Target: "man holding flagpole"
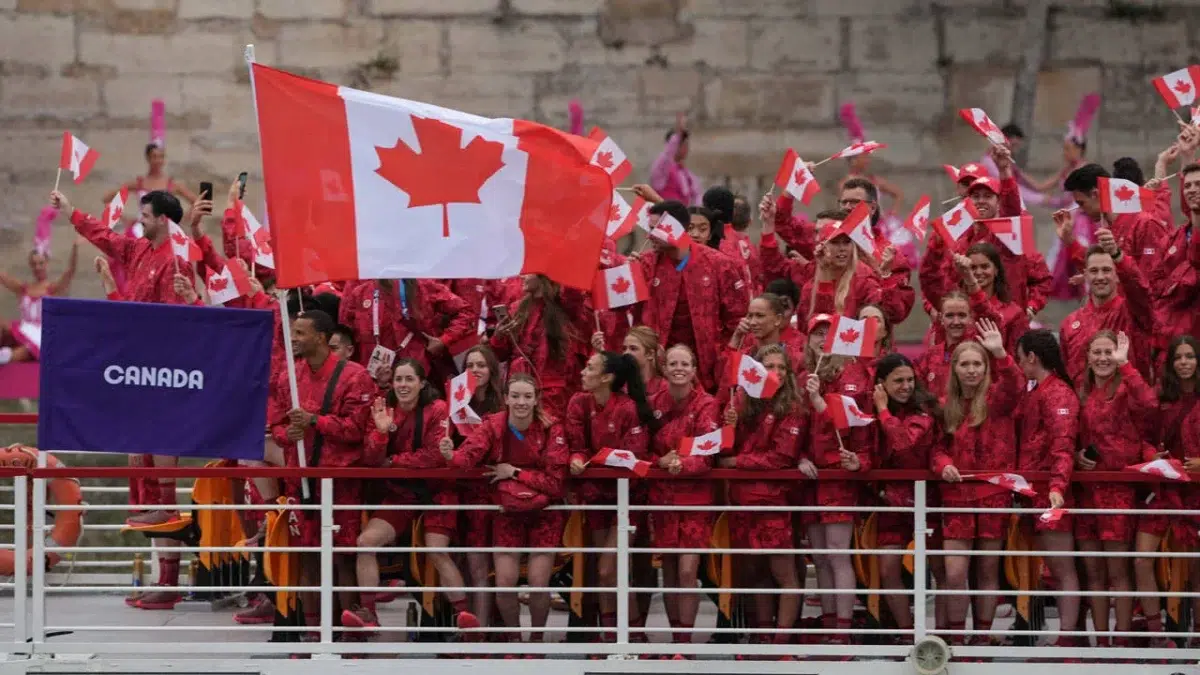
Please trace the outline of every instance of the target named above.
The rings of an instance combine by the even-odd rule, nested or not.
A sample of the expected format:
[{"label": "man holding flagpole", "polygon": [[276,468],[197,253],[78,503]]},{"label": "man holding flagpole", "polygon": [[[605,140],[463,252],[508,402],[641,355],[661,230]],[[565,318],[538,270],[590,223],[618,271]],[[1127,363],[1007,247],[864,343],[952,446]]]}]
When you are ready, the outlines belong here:
[{"label": "man holding flagpole", "polygon": [[[178,199],[167,191],[152,191],[141,198],[140,222],[144,229],[144,238],[136,239],[117,234],[94,216],[74,209],[64,193],[56,190],[49,196],[53,206],[69,214],[76,231],[126,270],[127,282],[125,298],[130,301],[172,304],[189,304],[175,289],[176,278],[180,277],[188,286],[192,284],[190,275],[179,277],[179,270],[190,270],[188,262],[177,257],[169,239],[170,223],[183,221],[183,211]],[[131,479],[130,494],[131,506],[151,507],[130,517],[126,524],[133,528],[159,527],[178,519],[175,478],[159,479],[151,477]],[[173,609],[182,597],[176,591],[143,593],[137,600],[127,599],[127,604],[143,609]],[[174,587],[178,585],[180,559],[178,553],[163,553],[159,559],[159,586]],[[178,465],[177,456],[131,456],[130,461],[142,466],[171,467]],[[202,214],[206,201],[194,204],[193,213]],[[166,547],[179,544],[174,540],[163,538],[159,542]]]}]

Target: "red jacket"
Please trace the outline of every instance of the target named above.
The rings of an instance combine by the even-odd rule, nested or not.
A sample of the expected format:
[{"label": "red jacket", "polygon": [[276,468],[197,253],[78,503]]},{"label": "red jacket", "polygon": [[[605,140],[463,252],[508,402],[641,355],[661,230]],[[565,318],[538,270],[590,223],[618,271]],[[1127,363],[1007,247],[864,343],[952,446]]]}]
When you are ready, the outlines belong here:
[{"label": "red jacket", "polygon": [[1018,469],[1032,471],[1048,471],[1052,474],[1048,491],[1039,486],[1034,488],[1040,493],[1057,490],[1062,496],[1067,497],[1075,460],[1078,437],[1080,403],[1076,393],[1066,382],[1051,374],[1034,389],[1023,394],[1017,412],[1017,422],[1019,433],[1019,454]]},{"label": "red jacket", "polygon": [[244,261],[249,269],[254,270],[256,277],[265,285],[274,278],[274,270],[261,265],[256,265],[255,247],[250,242],[248,233],[238,235],[241,225],[233,209],[225,209],[221,223],[224,257],[231,260],[240,258]]},{"label": "red jacket", "polygon": [[1186,444],[1189,438],[1193,441],[1200,441],[1200,434],[1192,432],[1196,425],[1200,425],[1200,396],[1194,394],[1185,394],[1180,401],[1165,402],[1160,400],[1156,444],[1159,449],[1169,452],[1173,458],[1182,460],[1192,457],[1200,457],[1200,446]]},{"label": "red jacket", "polygon": [[685,327],[691,334],[690,347],[696,352],[700,381],[708,391],[716,385],[718,360],[723,343],[727,343],[747,309],[749,300],[745,283],[729,259],[717,251],[705,246],[692,246],[684,263],[678,263],[662,252],[656,251],[644,254],[640,259],[645,277],[650,286],[650,298],[634,311],[640,315],[640,322],[654,329],[664,344],[668,343],[680,293],[685,291],[689,321]]},{"label": "red jacket", "polygon": [[1155,330],[1155,326],[1149,289],[1137,266],[1131,258],[1123,255],[1115,264],[1120,290],[1102,306],[1096,306],[1089,297],[1084,306],[1068,315],[1060,325],[1060,341],[1066,361],[1067,372],[1074,381],[1079,381],[1087,366],[1086,349],[1087,343],[1095,333],[1103,329],[1127,333],[1131,342],[1130,361],[1147,379],[1151,377],[1152,364],[1150,356]]},{"label": "red jacket", "polygon": [[156,247],[147,238],[132,238],[122,234],[117,234],[94,217],[76,209],[71,216],[71,222],[79,234],[83,236],[103,253],[122,265],[126,274],[126,282],[122,291],[124,299],[134,302],[153,302],[169,304],[187,304],[174,291],[174,275],[181,271],[186,278],[191,279],[189,263],[185,259],[175,256],[170,242],[167,238]]},{"label": "red jacket", "polygon": [[[939,439],[939,428],[932,416],[924,412],[912,412],[900,411],[897,416],[886,409],[878,414],[879,431],[876,435],[876,467],[887,469],[924,469],[930,466],[930,453]],[[912,481],[885,482],[882,487],[885,503],[890,506],[911,506],[914,502],[914,490]]]},{"label": "red jacket", "polygon": [[[440,453],[439,445],[447,430],[448,407],[444,400],[435,400],[422,409],[422,433],[419,439],[414,438],[416,430],[416,411],[406,412],[397,407],[393,409],[395,431],[390,433],[378,431],[373,419],[368,418],[364,447],[364,464],[368,466],[389,466],[405,469],[426,469],[447,467],[447,463]],[[389,479],[382,481],[372,481],[368,484],[384,483],[380,486],[386,494],[408,503],[417,503],[415,488],[421,481]],[[454,481],[432,481],[428,488],[434,490],[455,490]]]},{"label": "red jacket", "polygon": [[[650,403],[661,426],[654,435],[650,453],[655,459],[678,451],[681,440],[686,437],[697,437],[717,430],[720,426],[719,410],[715,399],[697,387],[682,401],[676,402],[668,389],[664,387],[650,397]],[[711,481],[701,480],[660,480],[651,482],[649,503],[667,505],[708,505],[713,503],[713,486]],[[681,456],[681,476],[695,476],[707,473],[712,465],[712,456]]]},{"label": "red jacket", "polygon": [[[509,373],[525,372],[535,375],[543,389],[564,389],[572,392],[578,390],[579,374],[591,352],[589,338],[595,328],[592,312],[583,293],[573,289],[563,288],[558,299],[571,324],[566,327],[569,337],[565,358],[553,358],[543,323],[544,301],[534,300],[528,319],[515,337],[504,331],[497,331],[491,339],[491,345],[500,361],[511,361]],[[507,310],[510,317],[515,315],[522,298],[509,304]],[[552,414],[561,419],[569,397],[563,397],[561,409],[553,410]]]},{"label": "red jacket", "polygon": [[[300,408],[318,416],[316,425],[307,429],[304,438],[307,466],[346,467],[364,465],[363,439],[373,400],[376,392],[374,383],[363,366],[347,361],[334,389],[330,411],[326,414],[320,414],[326,390],[338,360],[331,354],[315,372],[304,359],[297,359],[295,365]],[[298,466],[297,446],[286,438],[289,423],[287,413],[292,409],[290,391],[287,375],[284,371],[272,384],[268,410],[268,421],[273,439],[284,451],[288,466]],[[318,431],[324,439],[318,463],[313,462],[313,442]]]},{"label": "red jacket", "polygon": [[[754,335],[746,334],[743,338],[740,349],[735,352],[727,348],[722,351],[718,367],[719,380],[716,394],[716,398],[719,408],[724,409],[730,401],[730,392],[737,384],[730,370],[731,359],[740,359],[741,355],[755,356],[761,346]],[[805,362],[804,358],[807,337],[789,325],[785,325],[780,332],[780,343],[784,348],[789,358],[793,373],[799,374],[804,370]]]},{"label": "red jacket", "polygon": [[[591,393],[581,392],[571,397],[568,403],[564,426],[571,461],[588,462],[596,453],[605,448],[620,449],[631,451],[640,459],[646,458],[649,443],[648,432],[639,420],[635,401],[624,393],[614,392],[603,407],[598,407],[595,397]],[[573,490],[581,503],[603,504],[615,504],[616,488],[614,480],[574,480]]]},{"label": "red jacket", "polygon": [[965,255],[970,246],[979,241],[986,241],[995,246],[999,253],[1009,291],[1010,301],[1023,311],[1028,307],[1039,313],[1046,305],[1052,283],[1052,276],[1043,257],[1036,252],[1019,256],[1013,253],[984,226],[975,225],[949,250],[939,235],[932,237],[920,266],[919,279],[923,295],[933,307],[940,308],[941,299],[946,293],[961,286],[961,275],[955,265],[951,252]]},{"label": "red jacket", "polygon": [[1193,236],[1194,228],[1187,221],[1165,236],[1160,246],[1159,258],[1147,280],[1154,298],[1154,311],[1160,332],[1157,346],[1164,351],[1172,338],[1183,334],[1200,336],[1200,312],[1196,311],[1200,304],[1200,236]]},{"label": "red jacket", "polygon": [[[811,413],[809,409],[796,407],[789,415],[779,418],[769,410],[754,418],[739,417],[735,438],[736,468],[740,470],[767,472],[796,468],[801,457],[801,447],[804,439],[808,438]],[[767,480],[738,480],[730,482],[729,491],[730,499],[735,505],[744,506],[764,505],[777,506],[787,506],[789,491],[792,486],[789,481]]]},{"label": "red jacket", "polygon": [[524,486],[556,500],[564,497],[568,460],[568,451],[562,426],[556,423],[546,427],[536,420],[518,437],[508,422],[508,411],[486,416],[481,424],[476,426],[455,454],[451,464],[459,468],[472,468],[480,464],[508,463],[522,470],[516,480]]},{"label": "red jacket", "polygon": [[[818,469],[841,470],[840,448],[844,447],[856,455],[860,464],[859,471],[867,471],[872,467],[874,436],[874,425],[854,427],[849,430],[837,431],[828,407],[824,412],[812,415],[808,437],[809,443],[807,454]],[[823,393],[835,393],[853,398],[860,409],[869,415],[873,408],[873,378],[867,365],[862,361],[855,359],[847,362],[844,368],[833,382],[823,384]],[[850,481],[832,481],[819,479],[816,484],[816,503],[821,505],[844,504],[850,501],[857,501],[861,483]]]},{"label": "red jacket", "polygon": [[1030,324],[1027,312],[1013,302],[1004,302],[995,296],[988,296],[982,291],[978,291],[969,298],[972,318],[977,319],[986,318],[996,323],[1004,338],[1005,351],[1015,355],[1018,341],[1029,329]]},{"label": "red jacket", "polygon": [[734,230],[730,227],[726,226],[720,245],[720,250],[735,261],[738,268],[746,282],[751,294],[755,296],[762,292],[766,282],[761,258],[757,247],[745,233]]},{"label": "red jacket", "polygon": [[[376,344],[396,351],[396,358],[415,358],[429,371],[430,363],[427,351],[425,334],[433,336],[449,347],[466,337],[476,334],[479,307],[471,307],[442,284],[435,281],[422,279],[416,281],[416,296],[402,301],[398,289],[394,284],[391,291],[384,291],[378,281],[370,281],[356,285],[344,295],[340,303],[339,321],[354,330],[356,343],[355,358],[360,364],[367,365]],[[378,317],[378,337],[376,337],[375,321]],[[377,296],[379,305],[377,313],[375,305]]]},{"label": "red jacket", "polygon": [[1186,458],[1200,457],[1200,405],[1193,405],[1180,426],[1182,444],[1180,455]]},{"label": "red jacket", "polygon": [[[966,402],[968,417],[954,432],[945,434],[943,441],[935,448],[932,459],[932,470],[940,476],[945,467],[953,465],[963,474],[978,471],[1012,471],[1017,465],[1016,433],[1013,415],[1018,405],[1024,377],[1007,353],[1002,360],[991,359],[991,386],[987,392],[987,418],[979,426],[970,426],[970,404]],[[947,504],[973,502],[1004,492],[1004,488],[985,483],[942,483],[940,492]]]},{"label": "red jacket", "polygon": [[1121,382],[1111,396],[1104,390],[1097,388],[1089,394],[1083,404],[1080,419],[1080,445],[1085,448],[1094,445],[1099,453],[1096,469],[1115,471],[1130,465],[1151,460],[1157,450],[1147,439],[1154,438],[1158,406],[1157,398],[1153,389],[1130,363],[1120,367]]},{"label": "red jacket", "polygon": [[923,384],[924,388],[939,399],[945,398],[947,393],[946,389],[950,374],[952,353],[955,349],[942,342],[938,342],[929,346],[914,363],[914,369],[917,379]]},{"label": "red jacket", "polygon": [[[837,310],[835,304],[836,281],[818,285],[816,281],[817,265],[813,262],[804,263],[784,258],[773,238],[768,237],[763,240],[761,247],[764,264],[772,277],[785,276],[791,279],[800,290],[796,314],[799,325],[806,326],[810,317],[817,314],[845,315],[857,318],[859,312],[863,306],[870,304],[880,305],[887,314],[879,278],[871,268],[862,262],[857,263],[842,312]],[[814,289],[817,293],[815,304],[813,299]]]},{"label": "red jacket", "polygon": [[[808,221],[804,214],[794,214],[795,200],[791,195],[785,192],[780,195],[776,201],[775,223],[776,233],[787,245],[789,249],[797,252],[806,259],[811,260],[814,256],[816,241],[815,224]],[[780,275],[764,267],[768,280]],[[772,238],[768,236],[763,238],[763,243]]]}]

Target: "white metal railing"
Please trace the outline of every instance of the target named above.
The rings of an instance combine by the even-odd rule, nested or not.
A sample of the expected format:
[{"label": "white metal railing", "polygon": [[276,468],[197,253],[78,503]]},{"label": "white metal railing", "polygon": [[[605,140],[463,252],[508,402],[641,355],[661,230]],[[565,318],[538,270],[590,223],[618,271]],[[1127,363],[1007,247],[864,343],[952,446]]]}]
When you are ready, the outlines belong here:
[{"label": "white metal railing", "polygon": [[[616,505],[564,505],[550,508],[567,511],[616,510],[618,534],[615,547],[588,546],[529,549],[406,546],[334,547],[334,513],[339,510],[497,510],[488,506],[345,506],[332,504],[333,478],[321,478],[321,503],[291,508],[320,511],[320,545],[305,547],[171,547],[177,553],[266,551],[316,553],[320,559],[319,583],[282,588],[269,586],[179,586],[180,593],[265,593],[282,590],[318,594],[319,624],[306,627],[213,625],[192,621],[186,612],[166,626],[129,625],[127,611],[111,593],[146,591],[147,587],[118,581],[131,578],[126,560],[84,560],[87,556],[105,554],[151,554],[157,549],[149,542],[144,545],[92,545],[86,536],[76,547],[46,544],[47,515],[68,508],[47,503],[47,479],[22,476],[12,478],[12,504],[24,504],[31,495],[33,509],[13,508],[13,533],[32,529],[32,560],[41,561],[48,552],[72,558],[72,565],[118,570],[110,583],[65,575],[52,584],[42,564],[27,568],[25,537],[14,537],[15,575],[11,584],[13,624],[0,624],[0,629],[11,629],[13,638],[0,646],[0,654],[31,657],[70,654],[177,655],[190,638],[220,643],[220,654],[405,655],[442,654],[533,654],[567,656],[685,655],[704,658],[728,658],[735,654],[768,657],[802,654],[819,657],[901,658],[928,636],[1015,636],[1148,637],[1137,631],[1051,630],[1021,630],[999,625],[994,630],[952,630],[932,625],[933,604],[936,598],[993,595],[1040,598],[1064,596],[1056,590],[989,591],[928,588],[929,560],[938,557],[1015,555],[1007,551],[929,549],[926,516],[942,513],[1042,513],[1034,509],[969,509],[927,506],[927,482],[914,481],[914,507],[837,507],[838,512],[901,512],[914,514],[913,549],[829,549],[651,548],[633,544],[630,517],[637,512],[684,511],[821,512],[823,507],[767,507],[631,505],[629,479],[618,479]],[[630,576],[632,556],[687,553],[729,555],[835,555],[912,556],[912,586],[904,589],[819,589],[807,584],[807,565],[800,577],[803,595],[901,595],[912,598],[914,628],[750,628],[734,625],[679,628],[662,625],[661,614],[647,627],[630,627],[630,594],[683,594],[747,596],[792,594],[798,591],[776,588],[748,588],[741,584],[717,588],[680,588],[639,585]],[[616,627],[561,625],[561,620],[544,628],[481,628],[462,638],[523,632],[567,636],[613,634],[606,642],[489,642],[337,641],[338,637],[363,631],[336,626],[334,594],[349,591],[385,593],[616,593]],[[334,583],[334,556],[359,553],[488,553],[521,551],[616,555],[616,586],[531,587],[435,586],[414,588],[342,586]],[[1200,660],[1200,649],[1155,650],[1132,648],[955,646],[955,658],[1010,658],[1114,660]],[[904,644],[758,644],[638,642],[633,639],[665,634],[735,638],[749,634],[807,637],[849,633],[861,639],[902,635]],[[1021,557],[1200,558],[1200,552],[1033,551],[1019,551]],[[49,613],[59,598],[96,601],[97,596],[113,606],[100,622],[81,621],[77,612],[65,621]],[[384,636],[446,634],[446,626],[389,624],[370,631]],[[1073,515],[1129,513],[1198,516],[1200,512],[1154,509],[1115,511],[1071,509]],[[314,642],[265,642],[265,635],[316,633]],[[262,510],[270,506],[236,505],[192,505],[192,510]],[[1140,597],[1139,593],[1079,590],[1074,596]],[[125,504],[84,505],[85,512],[127,511]],[[1160,598],[1200,598],[1200,593],[1161,590]],[[1200,637],[1200,632],[1183,628],[1160,636],[1187,638]],[[88,524],[86,531],[122,529],[120,525]],[[73,631],[72,641],[54,640],[53,633]]]}]

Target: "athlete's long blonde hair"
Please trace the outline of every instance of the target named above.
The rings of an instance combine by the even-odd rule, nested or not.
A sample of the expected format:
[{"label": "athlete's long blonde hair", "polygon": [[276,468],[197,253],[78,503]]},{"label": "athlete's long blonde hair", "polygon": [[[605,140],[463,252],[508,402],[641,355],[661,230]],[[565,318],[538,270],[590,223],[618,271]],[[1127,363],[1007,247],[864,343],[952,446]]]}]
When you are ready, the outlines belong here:
[{"label": "athlete's long blonde hair", "polygon": [[[950,374],[947,384],[946,398],[943,408],[943,419],[945,428],[948,433],[953,433],[965,422],[972,427],[980,426],[987,418],[987,395],[992,383],[992,377],[990,357],[986,349],[978,342],[971,340],[960,343],[952,353]],[[983,361],[985,369],[985,375],[971,402],[969,412],[966,407],[963,387],[957,374],[956,367],[962,355],[969,351],[975,351]]]}]

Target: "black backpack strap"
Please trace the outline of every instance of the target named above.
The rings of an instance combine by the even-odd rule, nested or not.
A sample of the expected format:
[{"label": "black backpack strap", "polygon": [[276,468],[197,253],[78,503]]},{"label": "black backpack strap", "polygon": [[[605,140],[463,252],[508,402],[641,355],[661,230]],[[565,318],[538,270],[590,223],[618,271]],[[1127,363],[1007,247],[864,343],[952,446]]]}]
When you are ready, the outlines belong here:
[{"label": "black backpack strap", "polygon": [[[333,403],[334,396],[338,382],[346,364],[346,360],[339,360],[336,365],[325,391],[321,408],[318,415],[326,415],[330,413]],[[314,435],[311,466],[320,466],[321,451],[324,440],[323,436],[318,429]]]}]

